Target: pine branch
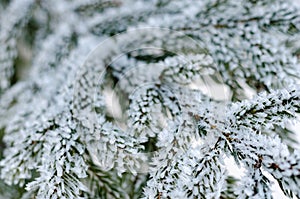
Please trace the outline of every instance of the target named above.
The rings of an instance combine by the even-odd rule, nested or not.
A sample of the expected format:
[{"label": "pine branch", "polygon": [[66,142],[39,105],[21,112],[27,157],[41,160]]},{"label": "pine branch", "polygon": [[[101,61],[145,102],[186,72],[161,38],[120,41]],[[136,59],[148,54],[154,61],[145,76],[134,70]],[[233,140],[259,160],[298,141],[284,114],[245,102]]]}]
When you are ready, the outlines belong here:
[{"label": "pine branch", "polygon": [[[0,42],[1,40],[0,54],[2,55],[0,59],[0,94],[10,86],[12,78],[14,74],[14,62],[18,55],[17,48],[17,38],[20,36],[22,28],[25,26],[28,21],[30,16],[30,12],[32,11],[33,7],[33,1],[30,0],[26,1],[14,1],[9,4],[7,11],[2,13],[0,27],[1,32],[0,33]],[[4,20],[7,16],[4,15],[6,14],[9,16],[9,20]],[[22,15],[15,15],[15,13],[22,13]]]},{"label": "pine branch", "polygon": [[262,93],[258,96],[253,99],[234,104],[232,108],[233,119],[229,119],[229,123],[236,127],[240,126],[244,126],[255,129],[260,131],[263,126],[269,129],[273,127],[273,125],[285,126],[285,123],[290,120],[296,118],[296,113],[299,112],[300,108],[299,104],[300,100],[300,95],[299,90],[295,87],[291,87],[291,88],[275,91],[270,94]]},{"label": "pine branch", "polygon": [[[271,173],[287,196],[300,197],[299,188],[300,184],[299,153],[290,142],[292,131],[284,127],[291,121],[295,121],[300,110],[300,91],[294,85],[299,80],[298,45],[295,41],[299,34],[299,6],[290,0],[248,0],[236,1],[232,0],[174,1],[169,0],[79,1],[32,1],[0,1],[0,39],[1,43],[0,52],[0,115],[1,147],[5,147],[1,164],[1,178],[13,186],[0,185],[0,195],[13,198],[14,193],[23,198],[140,198],[272,198],[271,184],[265,176]],[[223,86],[231,89],[231,101],[225,102],[205,95],[197,82],[206,82],[206,77]],[[245,176],[239,181],[233,180],[227,173],[223,162],[225,155],[234,157],[237,164],[246,169]],[[116,93],[122,111],[116,115],[112,114],[115,104],[107,105],[108,92]],[[27,50],[31,53],[29,63],[23,63],[23,53],[17,55],[23,40],[28,40]],[[247,99],[249,90],[258,95],[252,99]],[[7,193],[3,193],[2,189],[7,189]],[[20,71],[26,71],[19,76]]]}]

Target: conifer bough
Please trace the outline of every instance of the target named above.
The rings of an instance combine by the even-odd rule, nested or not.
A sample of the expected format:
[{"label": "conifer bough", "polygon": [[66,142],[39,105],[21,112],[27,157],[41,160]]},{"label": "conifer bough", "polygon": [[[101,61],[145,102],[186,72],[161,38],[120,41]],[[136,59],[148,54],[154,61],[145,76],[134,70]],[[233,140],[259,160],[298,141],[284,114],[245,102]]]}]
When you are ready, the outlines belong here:
[{"label": "conifer bough", "polygon": [[[287,0],[205,0],[201,1],[157,0],[101,0],[75,1],[59,0],[50,1],[18,0],[4,1],[0,3],[0,143],[1,149],[0,174],[0,198],[22,199],[133,198],[205,198],[239,199],[250,198],[274,198],[272,187],[276,183],[288,198],[300,198],[300,155],[296,133],[291,127],[297,120],[300,109],[299,65],[300,39],[300,9],[297,1]],[[232,176],[226,163],[230,158],[243,172],[241,177]]]}]

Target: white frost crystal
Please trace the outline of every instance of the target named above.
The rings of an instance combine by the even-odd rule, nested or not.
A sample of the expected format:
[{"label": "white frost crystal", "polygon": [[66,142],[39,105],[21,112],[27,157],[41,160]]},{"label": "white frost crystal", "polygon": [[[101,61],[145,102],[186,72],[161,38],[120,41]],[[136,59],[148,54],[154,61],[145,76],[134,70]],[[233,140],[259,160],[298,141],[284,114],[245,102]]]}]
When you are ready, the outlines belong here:
[{"label": "white frost crystal", "polygon": [[[271,182],[265,174],[270,174],[278,183],[283,193],[289,197],[300,197],[300,151],[293,149],[296,143],[289,125],[296,122],[300,109],[300,91],[298,83],[300,75],[299,59],[300,7],[291,0],[206,0],[198,1],[152,0],[73,1],[63,0],[15,0],[0,1],[0,147],[4,149],[0,156],[0,198],[76,199],[81,198],[157,198],[206,198],[272,198]],[[228,157],[246,171],[241,179],[232,178],[224,162]],[[229,97],[216,99],[210,92]]]}]

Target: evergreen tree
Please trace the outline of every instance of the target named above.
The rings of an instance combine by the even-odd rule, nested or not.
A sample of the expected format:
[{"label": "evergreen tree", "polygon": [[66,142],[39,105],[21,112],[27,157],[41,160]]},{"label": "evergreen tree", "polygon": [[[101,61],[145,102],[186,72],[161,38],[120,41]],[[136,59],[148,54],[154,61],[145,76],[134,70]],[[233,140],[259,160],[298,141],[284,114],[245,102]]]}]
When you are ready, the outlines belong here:
[{"label": "evergreen tree", "polygon": [[[1,170],[0,198],[35,198],[40,199],[71,198],[170,198],[174,199],[181,198],[273,198],[271,187],[275,181],[287,197],[300,199],[300,153],[295,134],[290,125],[296,123],[300,107],[299,67],[300,47],[300,8],[296,0],[205,0],[199,1],[183,0],[95,0],[81,1],[55,0],[51,1],[39,0],[1,0],[0,5],[0,123]],[[244,171],[239,179],[231,175],[225,162],[230,159]]]}]

